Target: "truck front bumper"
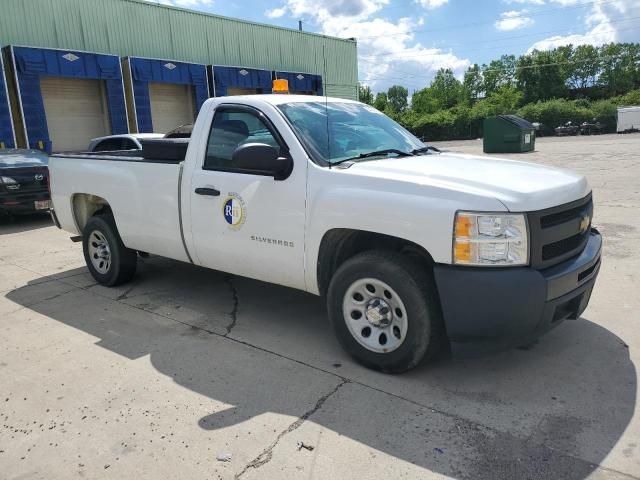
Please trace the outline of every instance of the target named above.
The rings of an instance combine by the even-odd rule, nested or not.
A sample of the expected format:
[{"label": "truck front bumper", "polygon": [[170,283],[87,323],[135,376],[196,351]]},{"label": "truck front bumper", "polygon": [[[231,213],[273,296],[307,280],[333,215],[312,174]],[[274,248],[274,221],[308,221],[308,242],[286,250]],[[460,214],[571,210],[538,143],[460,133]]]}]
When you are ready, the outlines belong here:
[{"label": "truck front bumper", "polygon": [[586,246],[580,255],[562,263],[544,270],[537,270],[527,267],[501,268],[475,268],[436,264],[433,269],[440,298],[445,325],[454,353],[461,351],[494,350],[528,344],[567,319],[577,319],[586,308],[600,268],[602,240],[598,230],[592,229]]}]

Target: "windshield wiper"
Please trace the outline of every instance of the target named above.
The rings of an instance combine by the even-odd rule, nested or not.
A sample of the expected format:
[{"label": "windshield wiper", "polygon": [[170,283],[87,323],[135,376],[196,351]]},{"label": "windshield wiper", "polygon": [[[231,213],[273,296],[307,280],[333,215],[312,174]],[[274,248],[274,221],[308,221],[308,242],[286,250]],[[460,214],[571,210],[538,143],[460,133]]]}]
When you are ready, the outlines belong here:
[{"label": "windshield wiper", "polygon": [[386,155],[391,153],[395,154],[400,157],[413,156],[414,153],[401,150],[397,149],[384,149],[370,152],[362,153],[356,157],[352,157],[335,162],[331,162],[331,166],[339,165],[339,164],[351,161],[355,161],[361,159],[378,156]]},{"label": "windshield wiper", "polygon": [[423,153],[428,153],[426,152],[432,151],[440,153],[442,151],[434,146],[428,145],[422,148],[414,149],[410,152],[414,155],[419,155]]}]

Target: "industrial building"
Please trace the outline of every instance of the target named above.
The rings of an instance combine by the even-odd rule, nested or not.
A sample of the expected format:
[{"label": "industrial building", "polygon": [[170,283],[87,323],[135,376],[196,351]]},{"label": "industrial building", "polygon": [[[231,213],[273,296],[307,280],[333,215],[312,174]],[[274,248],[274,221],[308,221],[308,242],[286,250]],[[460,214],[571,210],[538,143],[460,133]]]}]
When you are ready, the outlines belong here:
[{"label": "industrial building", "polygon": [[83,150],[93,137],[130,132],[164,132],[194,120],[202,103],[210,96],[270,93],[273,79],[287,79],[291,92],[357,99],[357,45],[354,39],[340,39],[296,30],[249,22],[138,0],[3,0],[0,9],[0,45],[3,53],[0,71],[0,148],[16,146],[35,148],[47,151]]}]

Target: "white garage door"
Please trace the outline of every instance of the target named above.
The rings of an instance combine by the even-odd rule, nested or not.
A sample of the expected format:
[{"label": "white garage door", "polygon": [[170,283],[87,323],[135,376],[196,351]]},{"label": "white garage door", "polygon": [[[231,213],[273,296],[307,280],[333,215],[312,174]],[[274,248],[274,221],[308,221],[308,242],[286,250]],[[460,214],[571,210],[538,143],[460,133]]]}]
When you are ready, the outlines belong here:
[{"label": "white garage door", "polygon": [[99,80],[80,79],[57,77],[42,77],[41,82],[41,88],[49,132],[54,151],[79,150],[85,150],[92,138],[110,134],[109,120],[103,82]]},{"label": "white garage door", "polygon": [[194,122],[194,98],[192,92],[191,86],[163,83],[150,83],[149,88],[153,129],[155,133],[166,133],[181,125]]}]

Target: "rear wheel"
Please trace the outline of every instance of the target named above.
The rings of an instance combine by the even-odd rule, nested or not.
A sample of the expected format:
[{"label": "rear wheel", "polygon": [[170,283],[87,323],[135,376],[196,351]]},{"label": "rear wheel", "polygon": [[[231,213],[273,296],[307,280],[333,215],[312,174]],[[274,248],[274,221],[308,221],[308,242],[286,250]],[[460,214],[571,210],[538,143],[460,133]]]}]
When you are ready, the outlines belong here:
[{"label": "rear wheel", "polygon": [[426,357],[436,353],[445,338],[436,293],[430,273],[416,262],[406,256],[393,252],[373,251],[359,254],[348,260],[336,271],[330,283],[327,300],[329,316],[339,341],[348,353],[365,366],[390,373],[399,373],[415,367]]},{"label": "rear wheel", "polygon": [[85,260],[88,268],[93,277],[100,283],[107,286],[115,286],[129,281],[135,274],[137,263],[137,256],[136,251],[125,247],[119,235],[113,217],[109,215],[97,215],[89,219],[83,231],[83,248]]}]

